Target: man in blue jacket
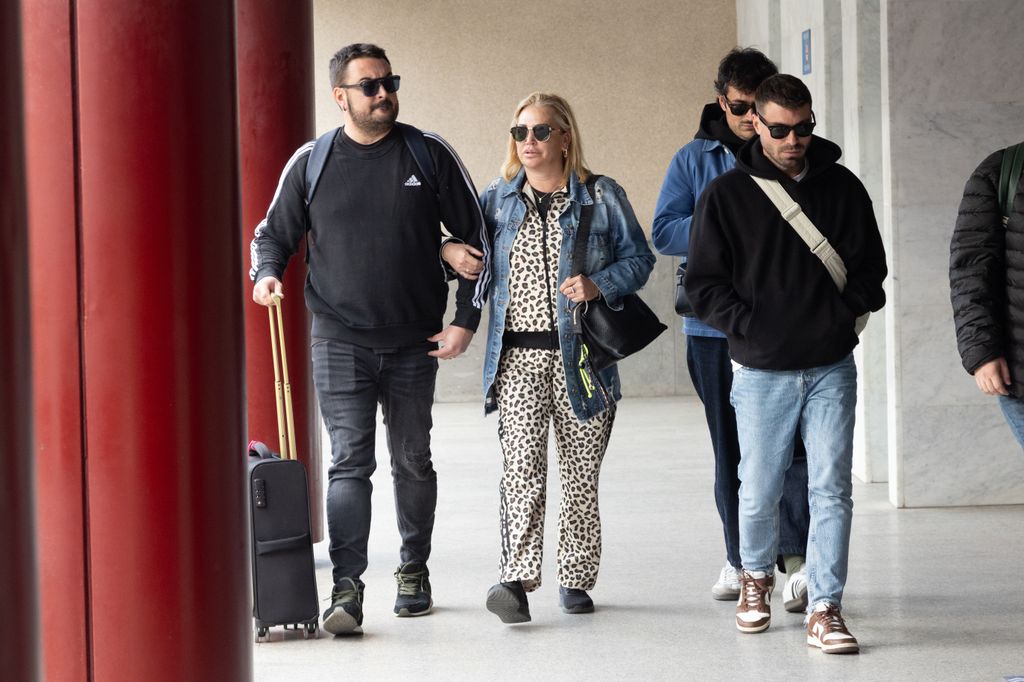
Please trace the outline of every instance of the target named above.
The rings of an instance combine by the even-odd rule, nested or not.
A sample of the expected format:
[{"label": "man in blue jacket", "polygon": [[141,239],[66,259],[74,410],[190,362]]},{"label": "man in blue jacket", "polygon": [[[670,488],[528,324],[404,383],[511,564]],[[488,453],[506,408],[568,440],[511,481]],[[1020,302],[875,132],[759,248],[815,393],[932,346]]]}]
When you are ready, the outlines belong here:
[{"label": "man in blue jacket", "polygon": [[[656,206],[652,235],[655,248],[661,253],[687,259],[691,224],[697,199],[712,180],[735,166],[735,155],[739,147],[754,136],[754,91],[761,82],[778,71],[774,64],[759,50],[748,48],[731,50],[720,63],[715,84],[717,99],[704,107],[696,137],[677,152],[670,163]],[[712,597],[719,600],[737,600],[740,591],[739,572],[741,565],[739,546],[738,505],[740,448],[738,442],[735,413],[729,399],[733,376],[726,335],[691,314],[683,317],[683,330],[687,337],[687,362],[690,376],[704,407],[716,460],[714,485],[717,508],[723,524],[727,561],[712,589]],[[784,607],[793,612],[803,611],[807,604],[807,582],[803,568],[809,519],[806,494],[807,478],[806,460],[802,443],[797,439],[792,467],[787,475],[780,510],[780,551],[788,578],[784,591]]]}]

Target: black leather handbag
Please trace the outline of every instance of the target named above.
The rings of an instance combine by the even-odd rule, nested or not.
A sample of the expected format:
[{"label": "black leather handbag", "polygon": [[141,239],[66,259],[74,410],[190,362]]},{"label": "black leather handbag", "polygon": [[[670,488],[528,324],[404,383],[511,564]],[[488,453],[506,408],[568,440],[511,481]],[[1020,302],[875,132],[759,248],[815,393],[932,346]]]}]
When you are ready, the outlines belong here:
[{"label": "black leather handbag", "polygon": [[694,315],[694,311],[686,293],[685,286],[685,278],[687,266],[687,259],[683,258],[678,266],[675,278],[675,309],[676,313],[682,316],[690,316]]},{"label": "black leather handbag", "polygon": [[[647,346],[667,328],[637,294],[627,294],[621,298],[621,310],[613,310],[600,298],[577,305],[574,314],[585,348],[585,352],[593,369],[602,370]],[[573,256],[573,272],[582,275],[594,204],[582,206]],[[585,184],[591,197],[595,196],[594,184],[600,176],[592,175]]]}]

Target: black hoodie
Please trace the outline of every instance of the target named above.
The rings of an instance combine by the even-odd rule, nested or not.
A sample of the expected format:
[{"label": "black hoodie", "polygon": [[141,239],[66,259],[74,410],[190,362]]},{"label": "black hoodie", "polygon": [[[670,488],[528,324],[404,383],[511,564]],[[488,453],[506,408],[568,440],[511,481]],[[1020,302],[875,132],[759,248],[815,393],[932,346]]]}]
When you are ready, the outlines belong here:
[{"label": "black hoodie", "polygon": [[717,102],[707,103],[702,111],[699,127],[693,139],[704,139],[720,141],[735,155],[746,141],[736,135],[728,126],[725,113]]},{"label": "black hoodie", "polygon": [[[887,272],[884,249],[868,194],[857,177],[837,162],[842,152],[833,142],[814,136],[807,149],[808,174],[798,184],[765,158],[759,138],[755,137],[739,150],[736,167],[710,183],[697,203],[689,246],[690,264],[686,279],[686,289],[699,319],[727,334],[732,359],[747,367],[775,370],[794,370],[833,364],[847,355],[858,342],[853,323],[860,314],[880,309],[886,302],[882,284]],[[750,176],[777,179],[841,256],[848,270],[847,286],[841,295],[824,266]]]}]

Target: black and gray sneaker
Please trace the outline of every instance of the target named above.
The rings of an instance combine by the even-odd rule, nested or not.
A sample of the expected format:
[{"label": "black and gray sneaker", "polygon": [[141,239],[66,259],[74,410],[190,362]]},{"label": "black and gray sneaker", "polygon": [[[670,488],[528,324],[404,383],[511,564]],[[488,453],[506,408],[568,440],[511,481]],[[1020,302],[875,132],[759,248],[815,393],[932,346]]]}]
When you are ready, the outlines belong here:
[{"label": "black and gray sneaker", "polygon": [[398,567],[394,575],[398,586],[398,592],[393,612],[399,617],[410,617],[426,615],[432,612],[432,594],[429,579],[429,572],[425,563],[412,561],[403,564]]},{"label": "black and gray sneaker", "polygon": [[338,635],[362,634],[361,626],[363,618],[362,608],[364,584],[361,580],[349,578],[342,578],[333,588],[331,598],[331,605],[323,614],[323,629],[331,634]]},{"label": "black and gray sneaker", "polygon": [[526,593],[520,581],[498,583],[488,590],[486,602],[486,608],[500,618],[503,623],[511,624],[529,622],[531,618]]},{"label": "black and gray sneaker", "polygon": [[577,614],[592,613],[594,610],[594,604],[587,592],[581,589],[559,586],[559,600],[560,606],[563,612],[569,614]]}]

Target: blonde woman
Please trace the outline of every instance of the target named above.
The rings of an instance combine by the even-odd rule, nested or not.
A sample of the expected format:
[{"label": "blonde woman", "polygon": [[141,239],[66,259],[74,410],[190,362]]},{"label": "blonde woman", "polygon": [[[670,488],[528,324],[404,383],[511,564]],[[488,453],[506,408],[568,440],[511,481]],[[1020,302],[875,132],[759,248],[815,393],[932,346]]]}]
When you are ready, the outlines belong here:
[{"label": "blonde woman", "polygon": [[[579,129],[569,104],[557,95],[537,92],[520,102],[514,113],[503,172],[482,194],[481,202],[490,245],[490,309],[483,381],[486,412],[499,411],[498,430],[505,470],[500,483],[500,581],[488,592],[486,606],[507,624],[530,621],[527,594],[541,586],[548,432],[553,425],[561,482],[557,560],[560,606],[565,613],[589,613],[595,609],[588,593],[594,587],[600,565],[601,533],[598,500],[599,471],[613,425],[616,401],[621,398],[617,367],[598,372],[579,369],[580,343],[572,324],[572,308],[602,296],[611,308],[621,307],[620,298],[639,289],[647,281],[655,260],[623,189],[612,179],[601,175],[592,186],[586,184],[593,174],[585,165]],[[573,274],[572,256],[582,205],[594,203],[584,274]],[[468,267],[471,250],[459,244],[445,245],[445,257],[456,269]]]}]

